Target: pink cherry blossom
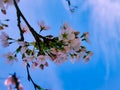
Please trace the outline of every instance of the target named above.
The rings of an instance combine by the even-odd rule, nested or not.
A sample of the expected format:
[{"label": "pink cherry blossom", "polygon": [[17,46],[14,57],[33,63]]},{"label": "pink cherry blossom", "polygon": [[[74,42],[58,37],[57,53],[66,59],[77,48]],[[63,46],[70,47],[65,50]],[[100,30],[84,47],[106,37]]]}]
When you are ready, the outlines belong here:
[{"label": "pink cherry blossom", "polygon": [[3,58],[4,56],[6,58],[6,62],[12,64],[15,62],[13,61],[18,61],[17,57],[14,56],[12,52],[8,52],[7,54],[3,54]]},{"label": "pink cherry blossom", "polygon": [[[8,7],[9,6],[14,4],[13,1],[14,0],[0,0],[0,7],[3,14],[6,14],[6,10]],[[15,0],[17,4],[20,0]]]},{"label": "pink cherry blossom", "polygon": [[83,33],[84,38],[88,43],[89,41],[89,32],[84,32],[86,33]]},{"label": "pink cherry blossom", "polygon": [[39,65],[39,63],[37,62],[32,62],[32,67],[33,69],[38,67]]},{"label": "pink cherry blossom", "polygon": [[9,76],[4,82],[5,85],[8,86],[8,90],[13,90],[14,86],[15,88],[16,83],[19,83],[18,86],[18,90],[23,90],[23,87],[20,83],[20,81],[16,76],[17,81],[14,80],[16,79],[12,76]]},{"label": "pink cherry blossom", "polygon": [[26,55],[23,59],[23,60],[25,64],[34,60],[34,56],[32,55]]},{"label": "pink cherry blossom", "polygon": [[15,84],[14,78],[11,76],[10,76],[5,80],[4,84],[7,86]]},{"label": "pink cherry blossom", "polygon": [[40,64],[45,64],[46,62],[47,56],[43,55],[39,55],[37,58],[37,62]]},{"label": "pink cherry blossom", "polygon": [[23,24],[20,25],[23,32],[23,33],[27,33],[30,32],[29,27],[28,29],[27,25],[21,25]]},{"label": "pink cherry blossom", "polygon": [[57,64],[61,64],[65,62],[67,59],[67,54],[63,51],[57,50],[59,51],[55,51],[57,52],[55,53],[53,58],[51,58],[52,60],[53,61]]},{"label": "pink cherry blossom", "polygon": [[[61,28],[61,32],[59,36],[59,40],[62,40],[66,43],[70,41],[71,40],[75,39],[75,35],[74,31],[70,26],[69,28],[67,24],[66,28]],[[64,25],[63,27],[65,27]]]},{"label": "pink cherry blossom", "polygon": [[22,53],[20,54],[25,54],[28,48],[27,45],[28,47],[28,42],[22,41],[18,41],[18,43],[21,47],[20,52]]},{"label": "pink cherry blossom", "polygon": [[39,27],[40,25],[41,30],[46,30],[50,29],[50,27],[45,25],[45,22],[43,21],[39,22],[38,23]]},{"label": "pink cherry blossom", "polygon": [[79,38],[75,38],[75,39],[70,41],[71,48],[72,48],[76,51],[77,51],[81,48],[80,47],[81,42]]},{"label": "pink cherry blossom", "polygon": [[1,33],[0,37],[2,44],[3,47],[8,47],[9,45],[9,41],[8,43],[9,37],[7,34],[8,33],[2,32]]},{"label": "pink cherry blossom", "polygon": [[8,40],[9,38],[8,34],[4,32],[1,32],[0,39],[4,41],[4,40]]},{"label": "pink cherry blossom", "polygon": [[0,7],[3,14],[6,14],[5,6],[4,5],[4,0],[0,0]]},{"label": "pink cherry blossom", "polygon": [[90,50],[89,52],[88,50],[87,55],[84,56],[84,60],[87,61],[88,61],[93,54]]}]

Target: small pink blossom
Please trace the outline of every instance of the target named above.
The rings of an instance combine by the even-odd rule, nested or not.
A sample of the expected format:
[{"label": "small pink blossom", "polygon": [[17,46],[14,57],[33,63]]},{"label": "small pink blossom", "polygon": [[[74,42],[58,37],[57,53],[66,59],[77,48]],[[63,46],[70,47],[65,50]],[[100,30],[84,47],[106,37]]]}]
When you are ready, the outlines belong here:
[{"label": "small pink blossom", "polygon": [[12,52],[8,52],[8,53],[3,55],[3,58],[4,56],[7,60],[5,61],[8,63],[13,64],[14,61],[18,61],[18,59],[14,56]]},{"label": "small pink blossom", "polygon": [[67,21],[66,23],[64,23],[62,28],[60,29],[64,29],[64,30],[69,28],[69,25]]},{"label": "small pink blossom", "polygon": [[11,76],[10,76],[5,80],[4,84],[7,86],[15,84],[14,78]]},{"label": "small pink blossom", "polygon": [[32,67],[33,69],[38,67],[39,65],[39,63],[37,62],[32,62]]},{"label": "small pink blossom", "polygon": [[61,30],[61,34],[59,36],[59,40],[63,40],[65,42],[69,42],[71,40],[75,39],[75,34],[73,29],[69,27],[69,29],[67,26],[67,29],[62,28]]},{"label": "small pink blossom", "polygon": [[63,52],[67,54],[68,52],[69,54],[71,47],[70,49],[70,45],[66,45],[68,46],[64,46],[64,48]]},{"label": "small pink blossom", "polygon": [[50,29],[50,27],[45,25],[44,21],[40,21],[42,22],[38,22],[39,27],[40,25],[41,30],[46,30]]},{"label": "small pink blossom", "polygon": [[34,60],[34,56],[32,55],[28,55],[24,57],[23,60],[26,64],[27,63],[30,62]]},{"label": "small pink blossom", "polygon": [[0,37],[2,44],[3,47],[8,47],[9,45],[9,41],[8,43],[9,37],[7,34],[8,33],[2,32],[1,33]]},{"label": "small pink blossom", "polygon": [[27,33],[31,31],[29,29],[26,25],[22,25],[21,23],[21,28],[23,33]]},{"label": "small pink blossom", "polygon": [[86,33],[83,33],[84,38],[88,43],[89,41],[89,32],[84,32]]},{"label": "small pink blossom", "polygon": [[84,56],[84,60],[87,61],[88,61],[93,54],[90,50],[89,52],[88,50],[87,55]]},{"label": "small pink blossom", "polygon": [[67,59],[67,54],[62,51],[58,50],[60,51],[55,52],[57,53],[53,55],[55,55],[55,57],[50,59],[52,59],[52,61],[53,61],[57,64],[61,64],[65,62]]},{"label": "small pink blossom", "polygon": [[28,42],[22,41],[18,41],[18,43],[21,47],[22,46],[20,50],[21,53],[24,54],[25,54],[28,48],[27,45],[28,47]]},{"label": "small pink blossom", "polygon": [[28,48],[29,47],[24,47],[26,46],[22,47],[21,48],[20,50],[21,54],[25,54]]},{"label": "small pink blossom", "polygon": [[[0,7],[3,14],[6,14],[6,10],[8,7],[9,6],[14,4],[13,1],[14,0],[0,0]],[[16,4],[17,3],[21,0],[16,0]]]},{"label": "small pink blossom", "polygon": [[80,45],[81,43],[79,38],[75,38],[74,40],[71,40],[70,44],[72,48],[76,51],[80,50]]},{"label": "small pink blossom", "polygon": [[[17,77],[9,76],[5,81],[4,83],[7,87],[8,85],[8,90],[13,90],[14,87],[15,89],[16,83],[19,83],[18,86],[18,90],[23,90],[23,87],[20,83],[20,81]],[[17,80],[15,82],[15,77]]]},{"label": "small pink blossom", "polygon": [[7,33],[3,32],[1,32],[0,38],[2,41],[10,39],[9,38],[9,37]]},{"label": "small pink blossom", "polygon": [[46,62],[47,56],[43,55],[39,55],[37,58],[37,62],[40,64],[45,64]]},{"label": "small pink blossom", "polygon": [[6,14],[5,6],[4,5],[4,0],[0,0],[0,7],[3,14]]},{"label": "small pink blossom", "polygon": [[7,40],[3,40],[1,41],[2,43],[3,48],[4,47],[8,47],[9,46],[9,42]]}]

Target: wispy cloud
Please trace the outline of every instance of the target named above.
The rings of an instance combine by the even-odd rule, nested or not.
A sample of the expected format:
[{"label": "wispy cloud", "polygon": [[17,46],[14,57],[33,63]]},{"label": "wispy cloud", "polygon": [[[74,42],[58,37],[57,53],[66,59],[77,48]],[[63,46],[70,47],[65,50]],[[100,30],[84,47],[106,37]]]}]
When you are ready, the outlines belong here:
[{"label": "wispy cloud", "polygon": [[[120,37],[119,39],[120,31],[120,24],[119,26],[120,20],[120,1],[118,0],[88,0],[83,4],[85,4],[85,8],[83,8],[84,10],[89,9],[90,9],[90,27],[91,31],[90,31],[92,35],[94,46],[92,47],[96,48],[97,53],[104,56],[105,63],[106,69],[106,78],[110,77],[109,76],[110,71],[110,67],[114,67],[118,64],[116,64],[120,58],[118,55],[119,55],[120,46],[119,48],[120,42]],[[98,46],[98,48],[95,47]]]},{"label": "wispy cloud", "polygon": [[[76,1],[70,0],[74,3],[78,2],[79,4],[80,5],[76,4],[79,6],[79,14],[83,14],[84,11],[88,11],[91,13],[88,13],[89,17],[90,17],[88,21],[89,21],[89,27],[91,35],[92,39],[91,37],[93,48],[95,49],[94,51],[95,55],[101,56],[104,57],[104,61],[106,68],[106,79],[108,78],[111,70],[110,71],[111,66],[113,70],[114,69],[117,67],[120,57],[119,54],[120,46],[119,48],[120,42],[120,37],[119,39],[120,33],[120,1],[118,0],[78,0]],[[61,0],[63,1],[63,5],[68,11],[68,8],[65,1],[67,0]]]}]

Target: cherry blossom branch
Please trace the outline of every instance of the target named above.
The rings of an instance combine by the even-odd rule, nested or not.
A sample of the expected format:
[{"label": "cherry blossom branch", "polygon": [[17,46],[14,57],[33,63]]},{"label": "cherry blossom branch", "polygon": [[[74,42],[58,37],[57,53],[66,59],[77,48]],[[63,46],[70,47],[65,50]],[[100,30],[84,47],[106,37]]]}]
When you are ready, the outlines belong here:
[{"label": "cherry blossom branch", "polygon": [[[41,52],[40,41],[39,37],[40,38],[41,38],[45,40],[46,40],[46,38],[38,34],[30,25],[20,10],[15,0],[14,0],[14,4],[17,12],[17,16],[18,26],[20,31],[21,39],[20,40],[24,41],[23,31],[22,30],[20,25],[21,21],[20,22],[20,17],[22,17],[22,19],[23,19],[30,30],[35,39],[37,44],[39,48],[39,52]],[[39,90],[43,90],[41,87],[34,82],[30,74],[29,69],[30,66],[27,62],[26,68],[27,70],[28,80],[31,81],[34,86],[34,89],[37,90],[38,89]],[[15,86],[18,87],[18,85]],[[17,82],[17,84],[18,84],[18,83]],[[46,88],[46,90],[47,90],[47,89]]]},{"label": "cherry blossom branch", "polygon": [[[55,39],[57,38],[50,39],[52,38],[48,38],[37,33],[33,28],[32,26],[31,28],[31,26],[26,19],[19,8],[15,0],[14,1],[14,5],[16,9],[17,13],[18,21],[18,26],[20,30],[21,40],[24,40],[23,33],[20,26],[20,16],[22,18],[28,27],[29,29],[36,41],[36,45],[38,46],[39,50],[39,54],[44,54],[44,52],[41,47],[41,41],[42,43],[41,38],[47,46],[48,47],[50,47],[49,42],[49,41],[53,41],[54,43],[54,39]],[[43,29],[44,29],[44,28],[43,27]]]},{"label": "cherry blossom branch", "polygon": [[[34,37],[36,41],[36,43],[38,46],[40,52],[42,52],[40,45],[40,40],[41,42],[40,38],[44,39],[46,38],[40,35],[33,29],[24,16],[18,6],[15,0],[14,1],[14,3],[17,13],[20,13],[18,14],[19,16],[18,15],[19,19],[21,16],[23,20],[24,20],[30,31]],[[19,20],[18,18],[18,23],[20,23]],[[21,30],[21,29],[20,28],[20,30]],[[22,33],[21,32],[21,34],[22,34]]]},{"label": "cherry blossom branch", "polygon": [[29,69],[30,66],[27,62],[26,68],[27,70],[28,80],[31,81],[34,86],[34,89],[37,90],[37,89],[40,90],[47,90],[49,89],[44,89],[40,87],[42,86],[37,85],[33,80],[30,74]]}]

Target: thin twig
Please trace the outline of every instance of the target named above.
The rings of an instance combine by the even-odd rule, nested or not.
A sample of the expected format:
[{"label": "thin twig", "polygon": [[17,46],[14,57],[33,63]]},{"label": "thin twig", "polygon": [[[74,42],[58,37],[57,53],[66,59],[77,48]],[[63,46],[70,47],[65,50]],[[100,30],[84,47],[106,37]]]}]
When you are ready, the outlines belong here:
[{"label": "thin twig", "polygon": [[17,15],[18,27],[20,31],[20,36],[21,36],[20,40],[23,41],[24,41],[24,38],[22,29],[20,23],[21,23],[20,16],[19,12],[17,10]]},{"label": "thin twig", "polygon": [[19,84],[17,76],[16,78],[16,73],[15,73],[11,76],[14,78],[15,84],[15,88],[18,90],[19,90]]},{"label": "thin twig", "polygon": [[37,90],[39,88],[41,90],[42,90],[42,88],[34,82],[30,74],[29,69],[30,66],[27,62],[26,68],[27,70],[28,80],[31,81],[34,86],[34,89]]}]

